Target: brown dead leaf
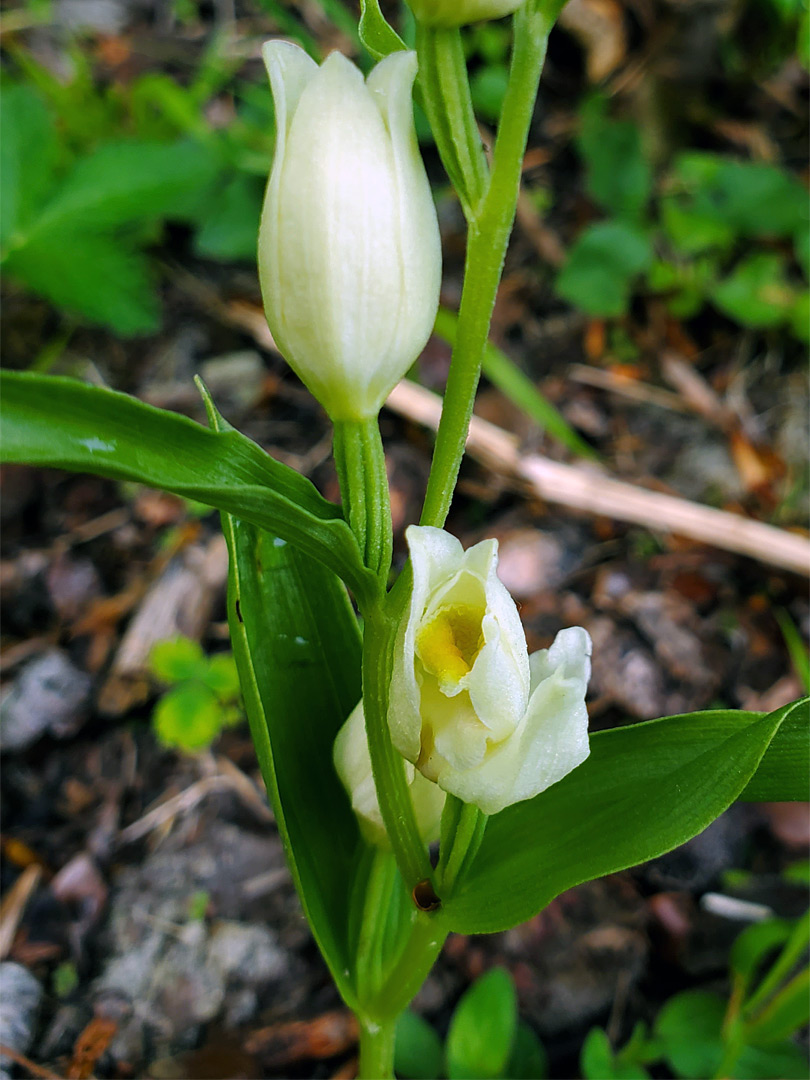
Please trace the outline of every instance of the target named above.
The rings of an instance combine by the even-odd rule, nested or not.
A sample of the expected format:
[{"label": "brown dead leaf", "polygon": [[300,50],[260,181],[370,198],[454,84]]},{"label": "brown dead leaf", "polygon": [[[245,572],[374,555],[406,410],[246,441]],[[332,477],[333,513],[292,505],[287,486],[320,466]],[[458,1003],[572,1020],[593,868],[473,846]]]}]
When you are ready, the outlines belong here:
[{"label": "brown dead leaf", "polygon": [[22,841],[14,837],[4,837],[0,838],[0,849],[4,857],[13,865],[23,868],[35,864],[46,868],[46,862],[35,850]]},{"label": "brown dead leaf", "polygon": [[578,40],[586,52],[586,68],[589,81],[594,84],[602,81],[618,68],[626,59],[627,45],[623,6],[615,0],[569,0],[559,16],[559,23]]},{"label": "brown dead leaf", "polygon": [[593,361],[599,361],[603,357],[606,347],[606,324],[604,320],[600,319],[591,319],[586,326],[583,344],[585,352],[588,358]]},{"label": "brown dead leaf", "polygon": [[357,1021],[348,1011],[334,1010],[308,1021],[294,1021],[277,1023],[256,1031],[246,1039],[245,1048],[246,1053],[257,1054],[269,1068],[278,1068],[309,1059],[326,1059],[345,1052],[356,1045],[358,1036]]},{"label": "brown dead leaf", "polygon": [[780,456],[769,447],[754,444],[742,430],[737,429],[730,433],[729,441],[732,457],[746,491],[757,496],[769,506],[775,506],[778,501],[778,483],[785,476],[786,466]]},{"label": "brown dead leaf", "polygon": [[93,1018],[79,1035],[74,1046],[72,1059],[66,1073],[67,1080],[89,1080],[98,1061],[109,1045],[118,1028],[117,1021],[101,1018]]}]

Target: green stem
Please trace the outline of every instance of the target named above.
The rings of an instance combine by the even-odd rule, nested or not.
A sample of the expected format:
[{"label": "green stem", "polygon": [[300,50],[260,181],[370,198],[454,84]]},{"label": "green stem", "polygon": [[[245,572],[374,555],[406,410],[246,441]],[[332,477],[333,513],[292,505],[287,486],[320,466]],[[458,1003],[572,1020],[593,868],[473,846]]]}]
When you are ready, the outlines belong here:
[{"label": "green stem", "polygon": [[464,803],[448,794],[442,818],[442,833],[440,847],[440,858],[436,873],[439,892],[445,898],[451,895],[456,883],[475,856],[481,843],[488,818],[473,804]]},{"label": "green stem", "polygon": [[333,452],[347,519],[363,554],[365,565],[377,575],[384,589],[390,571],[392,550],[392,529],[389,491],[384,453],[377,418],[358,421],[336,421],[334,427]]},{"label": "green stem", "polygon": [[396,877],[396,863],[389,852],[376,849],[372,856],[371,868],[368,876],[356,956],[357,985],[362,988],[365,995],[373,996],[382,983],[382,943]]},{"label": "green stem", "polygon": [[439,911],[432,913],[418,912],[414,921],[410,935],[404,944],[398,960],[389,971],[386,980],[377,1000],[384,1015],[398,1016],[407,1006],[421,987],[436,960],[447,937],[447,930]]},{"label": "green stem", "polygon": [[360,1053],[358,1074],[358,1080],[389,1080],[393,1077],[396,1025],[396,1019],[380,1022],[358,1016],[360,1032]]},{"label": "green stem", "polygon": [[[442,526],[448,513],[463,454],[492,313],[516,209],[523,158],[552,19],[527,5],[516,13],[510,77],[493,154],[492,172],[484,198],[470,219],[464,279],[457,333],[425,501],[420,521],[424,525]],[[422,87],[427,100],[434,91],[433,81],[427,80]],[[463,139],[464,131],[458,131],[458,140]]]},{"label": "green stem", "polygon": [[426,27],[417,21],[416,32],[416,48],[419,65],[419,81],[422,92],[422,100],[439,153],[452,184],[459,195],[466,218],[470,221],[487,190],[488,168],[473,109],[460,30],[456,29],[439,29]]},{"label": "green stem", "polygon": [[392,744],[387,721],[389,690],[392,664],[391,659],[396,626],[375,608],[366,613],[363,653],[363,697],[367,736],[374,780],[382,817],[406,887],[410,892],[420,881],[432,878],[432,871],[425,846],[420,838],[404,769],[404,760]]}]

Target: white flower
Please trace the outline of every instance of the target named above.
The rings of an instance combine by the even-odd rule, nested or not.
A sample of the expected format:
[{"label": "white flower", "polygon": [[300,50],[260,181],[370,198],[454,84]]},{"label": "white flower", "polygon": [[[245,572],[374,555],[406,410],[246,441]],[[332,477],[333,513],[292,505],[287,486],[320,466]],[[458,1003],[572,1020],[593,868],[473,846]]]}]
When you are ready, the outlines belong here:
[{"label": "white flower", "polygon": [[497,576],[497,540],[485,540],[464,552],[458,540],[440,529],[411,526],[407,531],[413,572],[413,597],[396,639],[389,709],[390,730],[394,746],[426,776],[448,792],[490,814],[542,792],[584,761],[589,753],[585,693],[590,673],[591,639],[584,629],[576,627],[560,631],[550,649],[528,655],[523,628],[514,602]]},{"label": "white flower", "polygon": [[411,92],[417,68],[416,53],[399,51],[380,62],[365,81],[360,71],[343,55],[333,52],[319,68],[299,46],[272,40],[262,47],[276,108],[276,145],[259,234],[259,270],[268,324],[283,355],[335,421],[375,417],[387,395],[417,358],[432,330],[438,303],[441,272],[440,240],[435,208],[414,132]]},{"label": "white flower", "polygon": [[512,13],[522,6],[525,0],[407,0],[416,18],[426,25],[444,27],[455,27],[482,20],[496,19]]},{"label": "white flower", "polygon": [[[377,797],[368,746],[362,699],[342,727],[335,740],[333,755],[336,770],[350,798],[364,836],[371,843],[381,847],[390,848]],[[445,792],[418,772],[410,762],[405,762],[406,779],[409,785],[418,829],[421,837],[428,844],[438,839],[442,812],[446,798]]]}]

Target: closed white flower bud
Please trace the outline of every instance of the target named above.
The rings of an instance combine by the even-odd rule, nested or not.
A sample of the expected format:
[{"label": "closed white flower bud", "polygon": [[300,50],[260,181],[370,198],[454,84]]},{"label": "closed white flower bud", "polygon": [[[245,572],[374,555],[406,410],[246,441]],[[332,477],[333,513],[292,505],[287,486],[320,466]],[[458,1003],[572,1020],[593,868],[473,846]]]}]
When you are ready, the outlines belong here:
[{"label": "closed white flower bud", "polygon": [[320,67],[298,46],[273,40],[262,47],[276,108],[276,149],[263,209],[259,238],[259,270],[267,320],[280,351],[334,420],[366,419],[376,415],[389,392],[418,357],[432,330],[438,303],[441,272],[440,241],[435,207],[415,137],[411,94],[418,63],[414,52],[397,51],[377,65],[365,82],[360,71],[343,55],[333,52]]},{"label": "closed white flower bud", "polygon": [[390,693],[389,722],[393,745],[427,777],[448,792],[492,815],[513,803],[534,797],[582,763],[589,753],[585,694],[590,672],[591,639],[584,629],[576,627],[560,631],[550,649],[528,655],[523,628],[513,599],[497,576],[497,540],[482,541],[465,552],[455,538],[440,529],[411,526],[407,531],[413,574],[413,590],[409,609],[397,635]]},{"label": "closed white flower bud", "polygon": [[[351,714],[336,737],[333,754],[336,770],[349,796],[364,836],[369,843],[388,849],[390,845],[379,806],[374,782],[365,726],[362,699]],[[421,837],[428,844],[438,839],[442,812],[446,797],[445,792],[418,772],[410,762],[405,762],[406,778],[409,785],[418,829]]]},{"label": "closed white flower bud", "polygon": [[426,25],[447,28],[460,26],[474,22],[500,18],[512,13],[522,6],[525,0],[408,0],[409,5],[417,19]]}]

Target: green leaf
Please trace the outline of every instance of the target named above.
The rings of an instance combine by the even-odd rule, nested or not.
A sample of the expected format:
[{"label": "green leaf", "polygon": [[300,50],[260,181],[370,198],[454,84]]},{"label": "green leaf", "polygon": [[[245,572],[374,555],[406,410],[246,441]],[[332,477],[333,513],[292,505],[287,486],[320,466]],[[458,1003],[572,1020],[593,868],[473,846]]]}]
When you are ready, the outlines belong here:
[{"label": "green leaf", "polygon": [[618,221],[591,225],[581,234],[571,249],[566,263],[556,281],[555,288],[559,295],[591,316],[620,316],[627,308],[634,279],[648,267],[652,259],[652,249],[648,235],[636,228]]},{"label": "green leaf", "polygon": [[54,125],[48,110],[37,93],[27,85],[5,85],[0,96],[0,125],[3,135],[0,145],[0,172],[3,178],[0,188],[0,246],[5,248],[18,230],[25,229],[34,216],[52,181],[58,154]]},{"label": "green leaf", "polygon": [[221,706],[210,689],[200,682],[184,682],[170,690],[160,699],[153,712],[152,721],[155,733],[163,745],[189,751],[201,750],[209,746],[220,733],[225,719]]},{"label": "green leaf", "polygon": [[177,414],[151,407],[129,396],[62,377],[10,372],[1,372],[2,460],[18,463],[53,466],[147,484],[202,502],[274,531],[343,576],[361,603],[377,587],[373,575],[363,567],[357,544],[338,507],[324,499],[306,478],[271,458],[253,442],[233,429],[215,432]]},{"label": "green leaf", "polygon": [[361,0],[361,16],[359,24],[359,36],[363,45],[375,61],[379,61],[389,54],[406,48],[405,44],[396,32],[385,19],[380,8],[379,0]]},{"label": "green leaf", "polygon": [[585,1080],[646,1080],[650,1075],[642,1066],[634,1062],[621,1061],[620,1056],[615,1055],[606,1032],[600,1028],[593,1028],[586,1037],[581,1053],[580,1064]]},{"label": "green leaf", "polygon": [[451,1019],[446,1046],[448,1080],[488,1080],[503,1077],[510,1055],[517,1025],[517,1002],[513,980],[505,968],[495,967],[479,978],[462,996]]},{"label": "green leaf", "polygon": [[[346,1003],[355,1010],[365,988],[357,985],[355,965],[356,943],[352,935],[352,897],[359,873],[370,860],[348,798],[334,768],[332,752],[336,734],[361,697],[361,638],[358,623],[344,586],[332,572],[283,540],[225,513],[221,520],[229,553],[228,620],[245,706],[262,774],[296,888],[318,946]],[[234,430],[220,417],[208,393],[202,388],[210,423],[219,435]]]},{"label": "green leaf", "polygon": [[169,144],[124,140],[107,143],[78,162],[36,221],[34,229],[39,232],[68,227],[74,232],[99,231],[138,221],[168,215],[186,219],[193,208],[193,198],[212,182],[219,164],[200,143],[185,141]]},{"label": "green leaf", "polygon": [[[577,455],[593,459],[599,457],[594,450],[567,422],[555,407],[537,389],[533,382],[526,376],[512,359],[491,343],[487,343],[484,354],[482,369],[487,378],[511,401],[533,419],[542,428]],[[451,345],[455,343],[459,316],[445,308],[439,307],[433,333]]]},{"label": "green leaf", "polygon": [[231,179],[222,191],[218,190],[199,215],[201,226],[195,237],[195,249],[200,255],[224,261],[247,259],[255,260],[262,201],[263,182],[257,178],[240,174]]},{"label": "green leaf", "polygon": [[586,186],[591,196],[605,209],[620,218],[637,223],[642,219],[651,191],[652,176],[650,167],[643,153],[640,130],[634,123],[627,121],[613,121],[606,118],[604,98],[594,97],[586,104],[581,113],[582,126],[577,145],[586,163]]},{"label": "green leaf", "polygon": [[511,1080],[544,1080],[548,1075],[548,1059],[544,1048],[539,1038],[529,1026],[520,1020],[515,1035],[511,1054],[506,1070],[506,1076]]},{"label": "green leaf", "polygon": [[752,1044],[765,1045],[783,1040],[803,1029],[810,1021],[810,968],[804,967],[774,997],[758,1016],[746,1026],[746,1040]]},{"label": "green leaf", "polygon": [[777,326],[789,320],[796,299],[794,290],[786,280],[784,259],[776,253],[760,252],[745,259],[737,265],[730,275],[716,284],[710,292],[711,299],[722,312],[744,326],[761,329]]},{"label": "green leaf", "polygon": [[691,151],[678,157],[673,173],[685,196],[684,204],[700,217],[727,225],[737,235],[755,237],[773,236],[788,237],[806,226],[808,214],[807,193],[798,179],[785,170],[765,163],[736,161],[717,155]]},{"label": "green leaf", "polygon": [[434,1080],[441,1075],[443,1060],[442,1043],[433,1027],[424,1019],[407,1008],[397,1020],[394,1067],[397,1075],[408,1080]]},{"label": "green leaf", "polygon": [[92,322],[105,326],[124,336],[133,336],[156,330],[160,323],[160,307],[155,294],[153,278],[146,257],[134,250],[133,244],[103,233],[79,231],[61,222],[59,228],[37,231],[23,244],[11,252],[4,265],[5,272],[49,300],[53,304]]},{"label": "green leaf", "polygon": [[239,694],[239,680],[237,667],[233,655],[222,653],[211,658],[202,677],[203,681],[217,696],[222,703],[235,700]]},{"label": "green leaf", "polygon": [[[477,857],[455,893],[442,906],[449,928],[466,934],[504,930],[534,915],[557,895],[575,885],[656,857],[698,834],[739,796],[760,764],[795,783],[802,779],[807,765],[807,731],[790,744],[786,759],[775,749],[776,759],[771,765],[762,758],[788,713],[808,715],[805,701],[760,718],[757,714],[723,711],[676,716],[597,733],[590,740],[591,754],[584,764],[534,799],[515,804],[490,819]],[[795,755],[804,738],[804,761]],[[770,788],[767,782],[753,789],[756,794]]]},{"label": "green leaf", "polygon": [[661,1042],[663,1055],[677,1076],[686,1078],[715,1077],[723,1055],[721,1031],[725,1013],[725,1002],[715,994],[697,990],[680,993],[669,999],[659,1014],[655,1024],[655,1032]]},{"label": "green leaf", "polygon": [[[755,802],[770,801],[805,801],[810,787],[810,699],[803,698],[792,706],[776,735],[768,747],[759,766],[739,797],[741,801]],[[757,714],[743,713],[737,715],[753,717]],[[702,714],[708,717],[718,715],[713,713]]]},{"label": "green leaf", "polygon": [[788,1040],[765,1047],[744,1046],[731,1074],[734,1080],[795,1080],[806,1080],[808,1073],[808,1064],[806,1055],[799,1046]]},{"label": "green leaf", "polygon": [[736,234],[734,227],[714,214],[697,209],[677,195],[670,195],[662,198],[660,210],[662,227],[677,251],[684,255],[693,255],[714,249],[725,250],[733,244]]},{"label": "green leaf", "polygon": [[797,295],[790,317],[790,324],[792,332],[797,339],[805,343],[810,341],[810,291],[804,290]]},{"label": "green leaf", "polygon": [[770,919],[764,922],[753,925],[747,928],[735,939],[730,952],[729,964],[732,972],[740,977],[743,987],[747,988],[767,955],[787,940],[791,932],[791,924],[783,919]]},{"label": "green leaf", "polygon": [[149,667],[156,677],[167,684],[171,684],[185,680],[202,678],[209,666],[202,648],[199,642],[180,636],[175,638],[156,642],[149,655]]},{"label": "green leaf", "polygon": [[223,526],[230,553],[228,608],[232,641],[245,704],[259,763],[296,887],[318,945],[346,1002],[356,1006],[357,990],[353,981],[353,952],[349,943],[350,899],[354,870],[363,848],[357,822],[332,764],[332,748],[337,732],[360,698],[360,633],[345,590],[336,576],[292,545],[224,513]]}]

